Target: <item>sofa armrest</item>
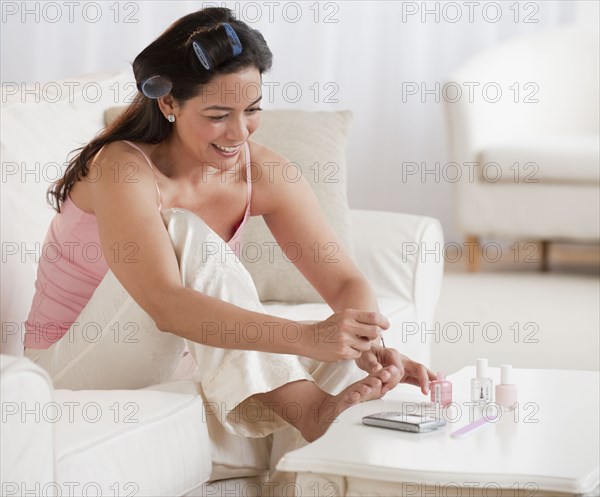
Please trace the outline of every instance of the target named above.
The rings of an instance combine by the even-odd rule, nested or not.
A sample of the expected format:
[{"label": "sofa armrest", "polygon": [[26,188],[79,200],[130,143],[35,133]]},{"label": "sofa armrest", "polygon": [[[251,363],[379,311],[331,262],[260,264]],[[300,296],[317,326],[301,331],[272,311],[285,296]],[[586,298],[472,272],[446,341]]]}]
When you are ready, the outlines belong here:
[{"label": "sofa armrest", "polygon": [[440,294],[443,271],[443,231],[438,220],[427,217],[390,212],[358,210],[351,209],[351,222],[356,264],[371,284],[377,297],[401,299],[414,305],[418,322],[431,325],[433,321],[433,314]]},{"label": "sofa armrest", "polygon": [[54,396],[53,386],[47,372],[28,359],[5,355],[0,355],[0,394],[2,417],[0,428],[0,495],[40,494],[45,485],[51,485],[44,491],[52,491],[52,485],[55,481],[54,434],[54,424],[46,415],[46,409],[51,409]]}]

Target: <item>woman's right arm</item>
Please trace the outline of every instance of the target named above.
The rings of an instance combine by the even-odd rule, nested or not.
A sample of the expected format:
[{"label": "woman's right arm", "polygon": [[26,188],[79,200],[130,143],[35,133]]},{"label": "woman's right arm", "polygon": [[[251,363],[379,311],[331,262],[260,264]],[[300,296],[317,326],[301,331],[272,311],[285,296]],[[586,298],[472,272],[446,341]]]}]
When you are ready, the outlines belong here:
[{"label": "woman's right arm", "polygon": [[[378,336],[378,327],[387,328],[385,318],[378,314],[347,310],[335,314],[327,321],[310,325],[247,310],[183,286],[175,253],[158,208],[157,192],[153,173],[140,154],[124,144],[116,142],[107,145],[94,164],[91,202],[97,219],[101,243],[107,264],[124,287],[134,299],[152,318],[159,329],[209,346],[301,355],[327,361],[334,361],[355,358],[370,347],[370,341]],[[260,328],[260,338],[251,342],[245,340],[243,334],[227,330],[242,330],[249,325]],[[282,331],[285,326],[295,326],[286,334],[293,340],[286,340]],[[136,167],[132,175],[132,164]]]}]

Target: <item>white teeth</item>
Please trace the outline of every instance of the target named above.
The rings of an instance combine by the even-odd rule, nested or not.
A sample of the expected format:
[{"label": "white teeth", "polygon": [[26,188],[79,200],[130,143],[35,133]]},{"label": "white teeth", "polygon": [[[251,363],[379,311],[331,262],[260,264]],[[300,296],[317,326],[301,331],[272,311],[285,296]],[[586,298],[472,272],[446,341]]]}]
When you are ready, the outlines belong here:
[{"label": "white teeth", "polygon": [[239,147],[224,147],[214,144],[215,147],[220,150],[226,153],[231,153],[236,151]]}]

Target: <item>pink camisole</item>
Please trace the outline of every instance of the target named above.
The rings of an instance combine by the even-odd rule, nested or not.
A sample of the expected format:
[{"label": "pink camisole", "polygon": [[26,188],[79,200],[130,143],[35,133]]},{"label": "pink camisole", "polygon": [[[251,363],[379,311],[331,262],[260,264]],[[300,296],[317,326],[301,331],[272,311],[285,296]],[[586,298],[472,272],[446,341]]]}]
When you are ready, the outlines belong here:
[{"label": "pink camisole", "polygon": [[[61,206],[61,213],[57,213],[52,220],[46,236],[38,266],[35,293],[30,311],[25,324],[25,347],[33,349],[46,349],[65,335],[87,303],[109,268],[103,254],[95,215],[85,212],[76,206],[68,196]],[[252,186],[249,148],[247,142],[244,147],[245,163],[247,178],[247,203],[243,219],[236,227],[234,235],[227,243],[239,257],[240,243],[244,226],[250,215]],[[148,156],[138,147],[131,142],[125,141],[143,155],[150,167],[154,169],[153,165]],[[159,210],[162,206],[158,182]]]}]

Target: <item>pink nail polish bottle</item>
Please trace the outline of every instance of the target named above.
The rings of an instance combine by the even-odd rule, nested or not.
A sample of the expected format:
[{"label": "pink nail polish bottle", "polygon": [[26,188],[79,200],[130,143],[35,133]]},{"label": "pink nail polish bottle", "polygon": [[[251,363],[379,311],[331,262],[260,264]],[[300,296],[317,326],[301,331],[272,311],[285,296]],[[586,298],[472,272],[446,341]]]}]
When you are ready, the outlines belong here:
[{"label": "pink nail polish bottle", "polygon": [[444,406],[449,405],[452,401],[452,383],[446,380],[446,376],[444,372],[438,372],[437,375],[438,379],[434,381],[430,382],[431,401],[437,404]]},{"label": "pink nail polish bottle", "polygon": [[501,383],[495,386],[496,403],[505,409],[514,409],[518,399],[517,390],[517,386],[513,383],[512,376],[512,365],[501,365]]}]

